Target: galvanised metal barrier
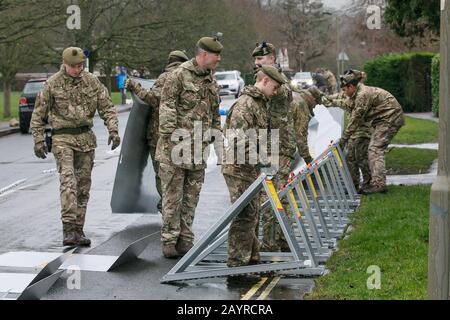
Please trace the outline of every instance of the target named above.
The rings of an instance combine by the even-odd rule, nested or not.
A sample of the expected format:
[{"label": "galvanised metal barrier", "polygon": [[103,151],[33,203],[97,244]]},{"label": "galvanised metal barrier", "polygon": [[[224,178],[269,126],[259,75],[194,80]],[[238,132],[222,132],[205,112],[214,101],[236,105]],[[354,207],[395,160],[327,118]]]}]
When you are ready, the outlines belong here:
[{"label": "galvanised metal barrier", "polygon": [[[276,190],[270,178],[263,173],[207,232],[181,260],[161,279],[161,283],[252,273],[275,273],[305,276],[321,276],[325,271],[324,264],[336,248],[337,240],[342,237],[349,222],[349,217],[359,205],[359,197],[354,186],[342,151],[337,143],[333,143],[310,164],[302,168],[298,175],[291,175],[289,182],[282,190]],[[261,252],[261,264],[237,267],[227,267],[227,242],[229,226],[232,221],[252,199],[260,196],[261,191],[266,195],[268,200],[261,204],[260,213],[270,209],[277,219],[290,250],[289,252]]]}]

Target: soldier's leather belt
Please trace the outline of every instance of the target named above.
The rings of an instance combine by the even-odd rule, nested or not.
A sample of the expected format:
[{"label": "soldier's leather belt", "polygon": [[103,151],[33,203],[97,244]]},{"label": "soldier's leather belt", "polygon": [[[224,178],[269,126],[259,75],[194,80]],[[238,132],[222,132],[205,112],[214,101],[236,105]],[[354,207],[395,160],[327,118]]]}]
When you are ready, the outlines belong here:
[{"label": "soldier's leather belt", "polygon": [[74,128],[69,128],[53,129],[52,134],[55,135],[65,134],[74,135],[85,133],[89,131],[91,127],[87,126],[82,126],[84,127]]}]

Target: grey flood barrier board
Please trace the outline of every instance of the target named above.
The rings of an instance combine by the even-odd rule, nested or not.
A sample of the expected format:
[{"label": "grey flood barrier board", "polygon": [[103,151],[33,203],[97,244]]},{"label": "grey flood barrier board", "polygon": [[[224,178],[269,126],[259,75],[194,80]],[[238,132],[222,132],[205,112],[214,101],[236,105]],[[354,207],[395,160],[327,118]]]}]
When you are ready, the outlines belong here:
[{"label": "grey flood barrier board", "polygon": [[[137,258],[145,249],[151,241],[152,234],[137,240],[128,246],[119,256],[97,255],[72,254],[68,256],[64,263],[58,269],[102,272],[107,272],[112,270],[123,264],[127,263]],[[49,252],[11,252],[0,255],[0,267],[6,267],[29,268],[45,268],[45,266],[49,264],[48,262],[64,256],[59,253]]]},{"label": "grey flood barrier board", "polygon": [[155,121],[151,118],[151,107],[145,103],[134,94],[132,94],[133,104],[128,120],[121,148],[113,189],[111,201],[111,208],[113,213],[135,213],[158,214],[157,204],[161,200],[157,191],[155,174],[152,162],[150,158],[150,151],[147,139],[147,128],[149,121]]}]

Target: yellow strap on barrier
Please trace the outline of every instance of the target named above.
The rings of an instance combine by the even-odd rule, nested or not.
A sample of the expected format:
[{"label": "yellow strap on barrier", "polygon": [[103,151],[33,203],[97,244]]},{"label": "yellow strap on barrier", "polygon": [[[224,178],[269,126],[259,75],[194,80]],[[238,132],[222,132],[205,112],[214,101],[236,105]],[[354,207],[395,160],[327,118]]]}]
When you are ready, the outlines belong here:
[{"label": "yellow strap on barrier", "polygon": [[317,177],[318,181],[319,184],[322,190],[326,189],[324,188],[324,184],[323,183],[319,172],[316,173],[318,174],[314,175]]},{"label": "yellow strap on barrier", "polygon": [[303,200],[303,202],[305,205],[305,209],[309,209],[309,205],[307,197],[304,191],[303,186],[299,186],[297,190],[299,190],[300,196]]},{"label": "yellow strap on barrier", "polygon": [[292,190],[289,190],[289,194],[293,205],[294,207],[295,213],[300,220],[302,216],[300,209],[299,211],[298,205],[295,198],[294,194]]},{"label": "yellow strap on barrier", "polygon": [[309,174],[308,173],[307,177],[309,181],[312,188],[313,195],[315,199],[316,199],[318,195],[317,194],[316,190],[312,181],[311,175]]},{"label": "yellow strap on barrier", "polygon": [[272,181],[270,180],[266,180],[266,183],[271,194],[272,198],[275,203],[277,209],[283,211],[284,211],[284,209],[279,198]]},{"label": "yellow strap on barrier", "polygon": [[343,163],[338,151],[336,147],[334,147],[333,150],[336,156],[339,163],[339,166],[342,167],[343,167]]}]

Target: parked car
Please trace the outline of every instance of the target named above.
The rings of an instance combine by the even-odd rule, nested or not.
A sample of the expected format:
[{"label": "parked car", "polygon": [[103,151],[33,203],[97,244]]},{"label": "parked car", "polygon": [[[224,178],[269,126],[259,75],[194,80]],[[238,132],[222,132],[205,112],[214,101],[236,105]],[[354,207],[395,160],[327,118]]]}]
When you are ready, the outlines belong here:
[{"label": "parked car", "polygon": [[19,121],[20,131],[25,134],[29,132],[31,117],[34,107],[37,94],[43,89],[44,84],[47,79],[31,79],[26,83],[19,99]]},{"label": "parked car", "polygon": [[239,95],[245,84],[245,83],[239,71],[223,71],[221,72],[216,72],[215,75],[217,81],[219,85],[220,91],[219,95],[234,95],[238,99]]},{"label": "parked car", "polygon": [[300,88],[306,89],[314,84],[313,77],[311,72],[297,72],[294,76],[291,81],[291,85],[296,86],[298,86]]}]

